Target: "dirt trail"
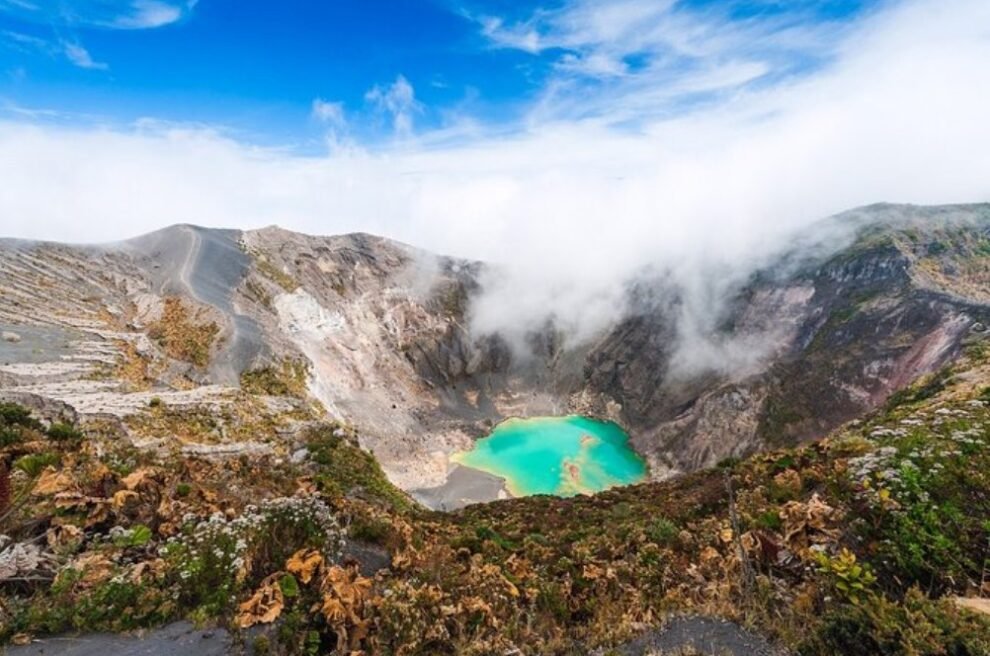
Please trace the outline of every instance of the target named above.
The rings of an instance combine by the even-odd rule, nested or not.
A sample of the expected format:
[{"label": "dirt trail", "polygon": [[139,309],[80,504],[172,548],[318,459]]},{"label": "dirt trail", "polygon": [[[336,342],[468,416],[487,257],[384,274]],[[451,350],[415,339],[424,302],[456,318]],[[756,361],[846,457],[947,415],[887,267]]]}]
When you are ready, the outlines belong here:
[{"label": "dirt trail", "polygon": [[[152,656],[185,656],[189,654],[200,656],[232,656],[252,653],[250,639],[242,645],[236,643],[225,629],[197,629],[189,622],[178,622],[140,636],[101,634],[53,637],[37,641],[29,645],[9,647],[7,652],[9,656]],[[786,652],[773,647],[764,639],[731,622],[710,617],[681,617],[672,620],[662,629],[651,632],[610,652],[594,651],[590,656],[598,656],[604,653],[617,653],[623,656],[652,656],[656,654],[676,654],[689,648],[707,656],[787,656]]]},{"label": "dirt trail", "polygon": [[24,646],[10,646],[7,651],[8,656],[187,656],[194,654],[198,656],[227,656],[235,652],[229,633],[222,629],[198,630],[189,622],[178,622],[148,633],[143,637],[108,634],[97,634],[46,638]]},{"label": "dirt trail", "polygon": [[149,259],[152,265],[147,268],[151,273],[156,291],[160,293],[185,293],[205,304],[212,305],[231,319],[232,331],[230,337],[215,358],[210,368],[215,381],[230,384],[235,383],[240,373],[252,363],[264,347],[264,338],[258,325],[252,318],[237,311],[233,303],[234,292],[250,269],[251,258],[239,247],[240,231],[202,228],[188,225],[177,225],[129,241],[126,246],[139,257]]},{"label": "dirt trail", "polygon": [[746,630],[734,623],[717,618],[696,616],[674,618],[669,621],[664,628],[649,632],[638,638],[614,650],[623,656],[652,656],[656,654],[676,654],[689,649],[708,656],[788,656],[786,652],[772,646],[763,638]]}]

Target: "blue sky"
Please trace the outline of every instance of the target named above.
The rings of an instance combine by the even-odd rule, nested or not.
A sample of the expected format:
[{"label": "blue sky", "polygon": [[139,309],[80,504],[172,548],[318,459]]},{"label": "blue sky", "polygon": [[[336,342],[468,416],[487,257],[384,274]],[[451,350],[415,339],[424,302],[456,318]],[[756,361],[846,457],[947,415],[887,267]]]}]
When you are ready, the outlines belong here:
[{"label": "blue sky", "polygon": [[[810,73],[830,60],[831,31],[853,23],[878,3],[870,0],[628,0],[529,2],[501,0],[279,0],[0,0],[0,106],[8,115],[34,111],[36,117],[78,122],[127,124],[146,119],[217,126],[251,142],[307,150],[322,148],[327,131],[365,145],[422,134],[461,134],[478,130],[512,133],[533,120],[601,118],[635,126],[648,116],[675,113],[747,87]],[[643,86],[671,90],[624,112],[613,112],[601,99],[641,93]],[[684,85],[685,80],[703,80],[713,77],[710,84]]]},{"label": "blue sky", "polygon": [[361,231],[388,236],[433,251],[500,263],[505,277],[476,312],[489,330],[542,324],[549,312],[573,334],[589,334],[620,309],[622,282],[643,269],[744,271],[813,222],[840,211],[876,202],[933,204],[990,201],[990,1],[980,0],[305,0],[0,0],[0,235],[74,242],[114,241],[178,223],[247,229],[274,224],[315,235]]}]

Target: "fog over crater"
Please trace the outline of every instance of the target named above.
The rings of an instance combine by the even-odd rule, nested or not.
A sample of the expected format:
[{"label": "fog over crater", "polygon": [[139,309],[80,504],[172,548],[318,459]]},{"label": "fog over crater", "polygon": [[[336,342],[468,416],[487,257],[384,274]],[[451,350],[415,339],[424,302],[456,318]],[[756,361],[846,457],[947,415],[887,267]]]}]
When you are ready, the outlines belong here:
[{"label": "fog over crater", "polygon": [[[426,133],[371,147],[333,138],[326,156],[305,156],[249,145],[222,129],[143,120],[132,126],[72,126],[57,120],[6,120],[0,124],[0,213],[4,235],[88,242],[115,240],[178,222],[245,229],[273,224],[317,235],[360,231],[384,235],[432,251],[493,264],[471,311],[472,330],[479,335],[498,332],[515,345],[551,320],[573,345],[587,342],[629,310],[629,285],[646,274],[665,277],[679,298],[679,340],[691,347],[681,363],[687,368],[718,366],[739,360],[743,368],[760,348],[708,339],[734,289],[821,218],[850,208],[882,201],[922,203],[973,202],[990,198],[990,94],[989,6],[980,0],[918,1],[887,4],[850,28],[817,36],[834,38],[829,59],[813,72],[738,91],[684,111],[671,110],[660,116],[643,108],[653,96],[630,88],[580,117],[548,110],[549,96],[510,137],[485,124],[456,134]],[[632,114],[640,118],[632,123],[614,120]]]}]

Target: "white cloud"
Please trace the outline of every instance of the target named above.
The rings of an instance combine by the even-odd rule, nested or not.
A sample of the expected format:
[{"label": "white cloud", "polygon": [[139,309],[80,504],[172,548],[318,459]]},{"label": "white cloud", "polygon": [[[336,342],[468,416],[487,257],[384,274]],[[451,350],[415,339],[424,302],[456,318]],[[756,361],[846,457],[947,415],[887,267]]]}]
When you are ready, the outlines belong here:
[{"label": "white cloud", "polygon": [[32,11],[36,11],[40,9],[35,3],[24,0],[0,0],[0,9],[8,8],[9,7]]},{"label": "white cloud", "polygon": [[115,27],[126,29],[145,29],[161,27],[175,22],[181,19],[186,9],[182,4],[171,4],[155,0],[135,0],[127,10],[113,18],[110,22]]},{"label": "white cloud", "polygon": [[199,0],[74,0],[70,2],[60,2],[36,3],[25,0],[0,0],[0,12],[7,12],[17,17],[46,24],[70,26],[88,26],[115,29],[135,30],[159,28],[179,21],[190,15]]},{"label": "white cloud", "polygon": [[316,98],[312,103],[311,110],[311,117],[325,127],[325,139],[328,149],[332,152],[336,151],[342,147],[350,144],[347,138],[348,126],[343,103]]},{"label": "white cloud", "polygon": [[[528,18],[515,22],[492,16],[475,17],[482,35],[495,47],[521,50],[551,60],[554,70],[533,120],[566,119],[589,119],[617,123],[668,115],[682,103],[695,101],[699,94],[717,95],[735,92],[763,76],[790,74],[813,61],[826,60],[834,54],[832,44],[839,41],[845,26],[840,22],[812,20],[813,3],[789,5],[788,11],[751,21],[731,17],[734,2],[695,7],[672,0],[566,0],[553,9],[536,8]],[[613,113],[616,98],[639,100],[635,115]]]},{"label": "white cloud", "polygon": [[47,40],[36,36],[8,30],[3,30],[0,34],[5,45],[14,49],[24,52],[39,52],[46,53],[51,50],[51,43]]},{"label": "white cloud", "polygon": [[106,70],[110,67],[105,63],[95,61],[90,54],[81,44],[66,42],[63,44],[65,57],[77,67],[88,69],[101,70]]},{"label": "white cloud", "polygon": [[487,16],[483,16],[477,19],[482,28],[482,33],[496,45],[500,47],[519,49],[534,54],[539,53],[544,47],[539,33],[529,25],[520,25],[507,27],[502,18]]},{"label": "white cloud", "polygon": [[412,135],[414,114],[421,112],[421,104],[416,100],[414,88],[403,75],[399,75],[393,83],[385,87],[377,85],[370,89],[365,95],[365,100],[371,104],[377,111],[390,115],[392,119],[393,130],[397,136],[408,137]]},{"label": "white cloud", "polygon": [[110,67],[106,63],[95,61],[85,47],[77,41],[54,41],[32,35],[9,31],[2,31],[0,35],[0,40],[9,47],[24,52],[41,54],[50,57],[63,57],[75,66],[87,69],[106,70]]},{"label": "white cloud", "polygon": [[[933,203],[990,201],[990,65],[990,4],[982,0],[912,0],[880,12],[833,44],[834,64],[808,77],[736,94],[702,110],[666,118],[649,113],[649,103],[665,91],[645,85],[610,98],[588,98],[602,115],[642,117],[635,131],[617,129],[610,120],[568,120],[553,112],[511,137],[476,137],[452,143],[429,134],[400,142],[379,153],[350,148],[322,157],[300,157],[245,145],[208,130],[165,127],[138,131],[54,127],[16,121],[0,122],[0,234],[77,241],[111,240],[180,222],[247,228],[276,223],[295,229],[323,234],[359,230],[383,234],[438,251],[503,263],[508,277],[491,285],[477,311],[476,326],[509,330],[533,324],[552,314],[575,335],[590,334],[621,311],[619,284],[644,266],[669,267],[688,287],[714,286],[696,293],[702,307],[725,284],[767,255],[782,239],[821,217],[858,205],[882,201]],[[369,94],[369,101],[391,116],[397,128],[410,131],[414,91],[403,79]],[[760,72],[743,60],[736,74],[741,80]],[[708,73],[715,78],[728,69],[720,67]]]},{"label": "white cloud", "polygon": [[557,68],[561,70],[599,77],[619,77],[628,74],[628,65],[621,59],[602,53],[590,53],[586,55],[578,55],[567,53],[557,63]]},{"label": "white cloud", "polygon": [[335,127],[340,128],[346,125],[343,103],[339,102],[327,101],[321,98],[316,98],[312,103],[311,113],[314,118],[322,123]]}]

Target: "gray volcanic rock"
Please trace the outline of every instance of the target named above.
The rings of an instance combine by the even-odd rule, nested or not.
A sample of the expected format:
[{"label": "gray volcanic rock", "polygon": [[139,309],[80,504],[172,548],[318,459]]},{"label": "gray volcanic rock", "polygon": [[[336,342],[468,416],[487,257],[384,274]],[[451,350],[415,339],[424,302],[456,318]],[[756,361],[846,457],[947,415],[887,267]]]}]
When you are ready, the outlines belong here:
[{"label": "gray volcanic rock", "polygon": [[[18,332],[21,343],[0,341],[0,389],[66,402],[85,416],[112,416],[126,422],[153,403],[223,413],[244,373],[302,367],[310,396],[331,416],[358,427],[362,446],[373,452],[393,481],[430,505],[451,507],[504,494],[499,480],[451,463],[448,456],[471,445],[497,422],[511,416],[584,413],[618,421],[630,431],[633,445],[647,460],[656,479],[769,447],[813,438],[884,403],[891,393],[950,362],[990,321],[990,207],[984,205],[929,208],[884,205],[865,208],[819,223],[784,253],[766,256],[752,275],[720,284],[715,314],[699,325],[686,321],[696,302],[669,271],[653,271],[629,283],[627,311],[594,340],[575,345],[550,322],[527,338],[528,353],[513,349],[498,335],[474,335],[469,330],[472,301],[483,292],[484,264],[434,255],[394,241],[363,234],[316,238],[276,228],[242,232],[179,225],[119,244],[81,247],[2,240],[0,244],[0,328]],[[177,360],[153,329],[170,297],[180,298],[197,320],[218,325],[205,366]],[[190,445],[220,454],[239,449],[274,448],[288,458],[299,447],[287,439],[285,444]]]},{"label": "gray volcanic rock", "polygon": [[114,634],[96,634],[76,636],[58,636],[36,641],[28,645],[7,647],[7,653],[11,656],[133,656],[186,656],[190,654],[201,656],[226,656],[245,651],[235,648],[230,633],[222,629],[196,629],[190,622],[178,622],[138,637]]},{"label": "gray volcanic rock", "polygon": [[455,510],[471,504],[501,498],[508,498],[508,493],[505,487],[505,481],[501,478],[460,465],[454,465],[443,484],[436,487],[410,491],[413,498],[428,507],[446,511]]},{"label": "gray volcanic rock", "polygon": [[[626,656],[644,656],[686,653],[708,656],[786,656],[785,652],[770,645],[768,641],[760,636],[746,630],[734,623],[711,617],[679,617],[669,620],[663,628],[652,632],[617,648],[614,652]],[[602,656],[599,652],[593,656]]]},{"label": "gray volcanic rock", "polygon": [[267,345],[256,322],[250,316],[240,312],[234,304],[235,293],[251,268],[251,259],[240,247],[241,231],[210,229],[188,225],[177,225],[124,242],[121,249],[133,255],[135,265],[149,274],[152,292],[160,295],[173,294],[187,296],[217,309],[230,326],[222,347],[211,361],[210,372],[214,381],[229,384],[236,383],[239,374],[255,362]]},{"label": "gray volcanic rock", "polygon": [[[882,404],[891,393],[950,362],[960,351],[972,327],[987,321],[988,257],[981,249],[988,244],[989,206],[934,208],[875,206],[833,219],[853,236],[832,252],[798,247],[775,264],[759,271],[735,291],[717,329],[705,338],[760,357],[720,370],[715,367],[675,368],[678,332],[670,317],[677,317],[679,298],[671,291],[663,302],[644,305],[647,309],[630,314],[590,353],[588,371],[588,386],[622,406],[621,419],[631,430],[634,446],[649,458],[655,475],[709,466],[728,456],[743,456],[769,446],[790,444],[814,438]],[[944,272],[961,261],[973,274],[971,281]]]}]

